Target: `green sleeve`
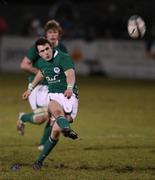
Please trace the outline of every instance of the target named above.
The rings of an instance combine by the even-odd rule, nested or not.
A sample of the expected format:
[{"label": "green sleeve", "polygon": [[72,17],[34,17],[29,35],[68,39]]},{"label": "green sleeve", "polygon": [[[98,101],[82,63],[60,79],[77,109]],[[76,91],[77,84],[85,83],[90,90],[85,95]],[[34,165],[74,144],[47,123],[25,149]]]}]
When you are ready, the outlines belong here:
[{"label": "green sleeve", "polygon": [[26,57],[27,55],[28,60],[29,58],[31,62],[34,63],[39,57],[39,56],[36,50],[34,44],[28,51]]},{"label": "green sleeve", "polygon": [[63,54],[63,55],[60,61],[61,66],[64,71],[64,72],[69,69],[74,69],[74,65],[72,60],[70,56],[68,55],[70,54]]}]

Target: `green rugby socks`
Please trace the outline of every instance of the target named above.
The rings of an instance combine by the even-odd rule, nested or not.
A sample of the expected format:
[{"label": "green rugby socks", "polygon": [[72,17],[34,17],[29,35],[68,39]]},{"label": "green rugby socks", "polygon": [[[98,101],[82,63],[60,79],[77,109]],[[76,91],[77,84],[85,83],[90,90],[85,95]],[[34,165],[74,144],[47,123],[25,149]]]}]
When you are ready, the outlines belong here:
[{"label": "green rugby socks", "polygon": [[57,118],[56,121],[60,128],[64,129],[65,128],[70,128],[70,125],[68,120],[64,117],[61,116]]},{"label": "green rugby socks", "polygon": [[28,123],[36,124],[35,120],[33,118],[34,114],[32,111],[31,113],[27,113],[22,115],[20,119],[23,123],[30,122]]},{"label": "green rugby socks", "polygon": [[52,127],[50,125],[50,121],[48,121],[44,129],[43,135],[40,142],[40,145],[44,145],[47,140],[50,136]]},{"label": "green rugby socks", "polygon": [[41,164],[44,160],[55,146],[57,144],[58,140],[53,140],[50,136],[49,138],[46,142],[43,150],[39,156],[38,155],[37,161],[41,162]]}]

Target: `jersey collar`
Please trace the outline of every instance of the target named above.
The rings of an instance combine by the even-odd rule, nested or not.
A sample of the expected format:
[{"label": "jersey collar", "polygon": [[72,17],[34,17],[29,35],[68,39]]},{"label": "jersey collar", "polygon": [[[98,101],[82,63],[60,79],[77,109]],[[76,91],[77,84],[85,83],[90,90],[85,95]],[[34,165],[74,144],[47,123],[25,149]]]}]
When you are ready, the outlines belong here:
[{"label": "jersey collar", "polygon": [[53,58],[55,58],[57,56],[58,52],[57,50],[53,50]]},{"label": "jersey collar", "polygon": [[56,56],[57,56],[58,52],[57,50],[53,50],[53,55],[50,61],[53,61]]}]

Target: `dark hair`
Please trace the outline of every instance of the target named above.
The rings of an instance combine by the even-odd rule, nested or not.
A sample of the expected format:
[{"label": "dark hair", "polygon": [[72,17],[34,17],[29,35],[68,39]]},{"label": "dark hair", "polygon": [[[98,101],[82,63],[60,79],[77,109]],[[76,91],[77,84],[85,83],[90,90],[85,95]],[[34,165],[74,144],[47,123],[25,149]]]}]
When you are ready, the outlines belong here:
[{"label": "dark hair", "polygon": [[46,37],[46,32],[51,29],[55,29],[59,31],[59,37],[61,37],[63,32],[62,29],[62,28],[59,23],[60,22],[58,22],[55,20],[51,20],[47,21],[47,22],[44,27],[45,35]]},{"label": "dark hair", "polygon": [[52,47],[51,43],[45,38],[42,37],[38,39],[35,43],[35,48],[38,53],[38,49],[37,46],[42,45],[44,45],[48,43],[51,47]]}]

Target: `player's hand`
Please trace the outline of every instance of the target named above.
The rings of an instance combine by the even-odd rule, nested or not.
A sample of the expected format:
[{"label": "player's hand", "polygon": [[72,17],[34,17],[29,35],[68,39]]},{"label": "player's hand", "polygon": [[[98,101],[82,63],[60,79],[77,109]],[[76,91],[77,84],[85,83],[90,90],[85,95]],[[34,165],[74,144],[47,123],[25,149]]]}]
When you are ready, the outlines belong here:
[{"label": "player's hand", "polygon": [[28,90],[26,91],[22,94],[22,98],[23,100],[27,100],[29,96],[31,93],[31,92],[32,91]]},{"label": "player's hand", "polygon": [[65,93],[64,91],[64,96],[68,98],[68,99],[72,96],[73,92],[73,90],[68,88],[69,89],[66,89]]}]

